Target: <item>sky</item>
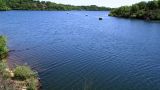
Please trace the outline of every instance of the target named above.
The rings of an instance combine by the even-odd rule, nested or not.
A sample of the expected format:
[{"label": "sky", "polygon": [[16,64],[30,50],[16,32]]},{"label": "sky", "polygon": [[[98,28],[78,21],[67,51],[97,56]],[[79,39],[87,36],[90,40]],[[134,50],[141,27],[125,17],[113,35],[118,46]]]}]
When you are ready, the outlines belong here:
[{"label": "sky", "polygon": [[125,5],[131,5],[138,2],[143,1],[150,1],[148,0],[42,0],[45,1],[50,1],[63,4],[79,5],[95,5],[99,6],[112,7],[119,7]]}]

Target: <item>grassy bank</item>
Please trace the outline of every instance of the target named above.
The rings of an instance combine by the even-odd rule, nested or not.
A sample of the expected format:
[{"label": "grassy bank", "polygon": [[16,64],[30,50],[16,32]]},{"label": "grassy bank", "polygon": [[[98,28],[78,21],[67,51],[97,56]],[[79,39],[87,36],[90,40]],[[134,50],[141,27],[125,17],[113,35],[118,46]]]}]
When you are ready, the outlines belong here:
[{"label": "grassy bank", "polygon": [[6,57],[8,56],[8,51],[9,51],[7,47],[7,41],[6,37],[2,36],[0,36],[0,90],[38,90],[39,82],[37,77],[37,75],[38,77],[37,72],[32,71],[30,67],[26,66],[16,66],[15,68],[11,69],[8,68],[7,61]]}]

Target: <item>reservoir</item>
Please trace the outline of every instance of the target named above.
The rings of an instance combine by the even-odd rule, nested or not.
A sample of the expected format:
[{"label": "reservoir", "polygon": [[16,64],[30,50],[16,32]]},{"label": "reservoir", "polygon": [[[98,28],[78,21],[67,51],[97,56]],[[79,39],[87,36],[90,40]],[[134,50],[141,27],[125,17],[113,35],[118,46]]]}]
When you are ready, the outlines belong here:
[{"label": "reservoir", "polygon": [[[9,11],[5,12],[0,12],[0,35],[6,35],[8,39],[8,46],[11,51],[8,58],[10,66],[21,65],[26,64],[30,66],[35,70],[39,72],[39,76],[41,79],[43,87],[43,90],[160,90],[160,22],[150,22],[141,20],[131,19],[126,19],[111,17],[107,16],[109,12],[105,11]],[[103,20],[99,20],[99,16],[103,18]]]}]

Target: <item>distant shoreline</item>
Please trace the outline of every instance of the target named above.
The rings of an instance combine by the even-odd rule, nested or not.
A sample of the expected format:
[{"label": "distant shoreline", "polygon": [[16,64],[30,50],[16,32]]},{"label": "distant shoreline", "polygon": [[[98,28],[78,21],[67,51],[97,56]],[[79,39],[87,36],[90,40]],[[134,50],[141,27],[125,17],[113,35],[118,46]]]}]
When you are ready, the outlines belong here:
[{"label": "distant shoreline", "polygon": [[72,5],[58,4],[53,2],[47,1],[42,1],[28,0],[30,1],[22,0],[17,0],[9,1],[8,0],[0,2],[0,11],[16,10],[40,10],[44,11],[42,10],[53,11],[67,11],[74,10],[78,10],[82,11],[80,10],[93,11],[104,11],[109,10],[112,8],[106,7],[100,7],[95,5],[85,6],[76,6]]},{"label": "distant shoreline", "polygon": [[7,10],[5,11],[0,11],[0,12],[13,11],[67,11],[65,12],[70,11],[111,11],[109,10]]}]

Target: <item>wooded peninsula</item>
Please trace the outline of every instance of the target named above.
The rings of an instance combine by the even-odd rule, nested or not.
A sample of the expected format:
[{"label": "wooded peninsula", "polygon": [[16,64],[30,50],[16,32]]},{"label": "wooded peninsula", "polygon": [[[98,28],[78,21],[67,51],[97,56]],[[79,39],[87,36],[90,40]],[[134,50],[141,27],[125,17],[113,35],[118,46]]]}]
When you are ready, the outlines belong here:
[{"label": "wooded peninsula", "polygon": [[154,1],[150,1],[146,2],[144,1],[131,5],[133,6],[123,6],[118,8],[112,9],[109,15],[110,16],[120,17],[127,18],[135,18],[139,19],[154,20],[160,20],[160,0],[152,0]]}]

